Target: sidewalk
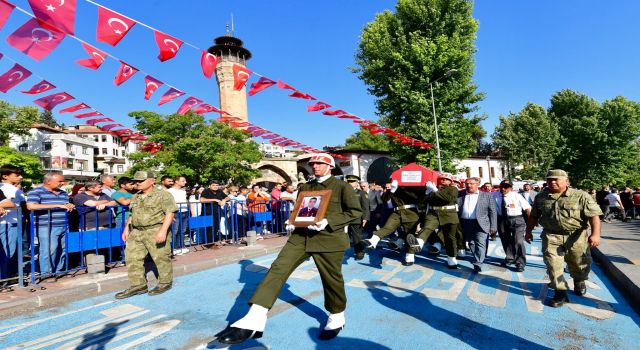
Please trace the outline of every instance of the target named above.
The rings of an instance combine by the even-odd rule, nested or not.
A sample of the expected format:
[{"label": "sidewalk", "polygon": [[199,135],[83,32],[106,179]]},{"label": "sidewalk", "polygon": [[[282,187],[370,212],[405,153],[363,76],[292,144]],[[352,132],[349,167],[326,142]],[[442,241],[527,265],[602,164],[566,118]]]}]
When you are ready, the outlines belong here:
[{"label": "sidewalk", "polygon": [[[82,271],[61,277],[57,280],[50,279],[36,285],[30,285],[25,288],[14,287],[12,291],[7,291],[0,293],[0,319],[30,312],[38,309],[63,305],[70,302],[103,294],[113,293],[128,287],[127,268],[123,265],[109,269],[106,274],[96,275],[91,275]],[[244,245],[239,246],[227,245],[216,249],[192,248],[190,253],[173,258],[174,277],[193,273],[246,259],[278,252],[289,237],[274,235],[266,239],[258,240],[255,246],[248,247]],[[155,284],[155,276],[150,271],[147,276],[151,287]]]},{"label": "sidewalk", "polygon": [[640,220],[633,220],[629,222],[602,223],[601,243],[599,247],[592,250],[593,259],[600,264],[602,268],[615,285],[625,296],[631,305],[635,308],[636,312],[640,313]]}]

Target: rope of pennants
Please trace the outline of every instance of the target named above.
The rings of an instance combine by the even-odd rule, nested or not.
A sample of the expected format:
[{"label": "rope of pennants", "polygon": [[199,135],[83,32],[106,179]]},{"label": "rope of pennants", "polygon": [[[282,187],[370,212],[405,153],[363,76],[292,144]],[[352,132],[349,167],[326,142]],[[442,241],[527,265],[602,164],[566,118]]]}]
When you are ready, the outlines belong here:
[{"label": "rope of pennants", "polygon": [[[101,66],[107,56],[120,61],[121,65],[114,81],[115,85],[120,85],[138,72],[146,73],[128,64],[112,55],[96,49],[83,40],[73,35],[67,26],[55,22],[55,26],[35,19],[31,19],[7,38],[7,42],[14,47],[37,61],[45,57],[68,35],[81,43],[92,58],[75,61],[80,65],[95,70]],[[289,146],[316,153],[322,151],[299,142],[295,141],[251,123],[243,122],[238,118],[195,97],[191,96],[184,101],[176,113],[185,114],[191,110],[195,113],[202,114],[211,112],[220,113],[221,117],[215,120],[227,123],[232,127],[239,128],[255,137],[260,137],[270,142],[284,147]],[[186,93],[147,74],[145,78],[146,86],[144,98],[148,100],[158,87],[164,84],[170,89],[162,96],[158,105],[169,102]],[[17,63],[12,68],[0,77],[0,91],[5,92],[32,74]],[[123,124],[116,123],[97,126],[102,130],[123,137],[123,142],[130,139],[135,141],[146,140],[145,136],[135,133],[131,129],[113,130]],[[50,111],[59,104],[75,98],[64,92],[44,97],[33,102]],[[4,0],[0,0],[0,29],[4,24],[14,8],[34,18],[32,14]],[[87,118],[105,115],[83,103],[60,110],[59,113],[74,112],[82,109],[91,108],[93,112],[83,113],[73,116],[77,118]],[[40,93],[56,87],[44,79],[25,93]],[[203,72],[210,77],[215,68],[216,59],[214,64],[205,64],[212,55],[203,51]],[[110,118],[86,119],[86,123],[94,126],[98,123],[115,122]],[[161,145],[150,143],[142,148],[154,153],[161,149]],[[46,32],[49,36],[43,40],[39,40],[32,35],[37,31]],[[28,0],[35,13],[39,14],[35,7],[41,3]],[[73,4],[72,19],[75,14],[75,0],[67,0],[65,4]],[[29,43],[26,45],[19,40],[26,36]],[[347,159],[343,156],[333,154],[336,158]],[[60,28],[66,28],[67,34],[63,33]],[[20,75],[21,79],[12,78]]]}]

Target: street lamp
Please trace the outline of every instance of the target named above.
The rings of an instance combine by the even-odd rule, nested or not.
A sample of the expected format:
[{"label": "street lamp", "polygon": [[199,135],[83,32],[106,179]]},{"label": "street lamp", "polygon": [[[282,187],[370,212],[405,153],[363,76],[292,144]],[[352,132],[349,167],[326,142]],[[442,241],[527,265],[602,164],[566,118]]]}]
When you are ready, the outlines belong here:
[{"label": "street lamp", "polygon": [[491,184],[492,184],[491,177],[491,171],[490,160],[491,160],[490,156],[486,156],[487,164],[488,165],[487,172],[488,177],[489,181],[487,181]]},{"label": "street lamp", "polygon": [[439,80],[449,76],[453,73],[457,72],[457,69],[448,69],[443,75],[429,83],[431,95],[433,113],[435,129],[437,155],[438,167],[439,172],[442,172],[441,157],[439,142],[438,127],[435,104],[433,89],[433,84]]}]

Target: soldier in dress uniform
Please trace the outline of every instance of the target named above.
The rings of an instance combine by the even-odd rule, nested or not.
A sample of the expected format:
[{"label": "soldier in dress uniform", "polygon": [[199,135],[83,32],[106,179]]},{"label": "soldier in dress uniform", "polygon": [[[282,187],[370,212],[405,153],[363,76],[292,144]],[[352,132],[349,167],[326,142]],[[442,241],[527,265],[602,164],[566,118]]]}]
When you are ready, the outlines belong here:
[{"label": "soldier in dress uniform", "polygon": [[310,158],[309,164],[313,171],[315,179],[301,186],[299,195],[306,191],[332,190],[325,216],[321,221],[304,228],[297,228],[286,222],[286,229],[292,234],[249,301],[250,309],[245,316],[228,327],[217,335],[217,341],[226,344],[236,344],[251,338],[261,338],[266,324],[268,311],[274,304],[284,284],[294,269],[311,256],[320,274],[324,291],[325,307],[330,313],[327,323],[319,335],[320,340],[328,340],[336,337],[345,324],[344,311],[346,307],[346,297],[342,272],[342,262],[344,253],[349,247],[349,239],[344,229],[350,223],[361,218],[362,212],[358,199],[348,184],[333,177],[330,170],[336,166],[333,157],[325,153],[317,153]]},{"label": "soldier in dress uniform", "polygon": [[[596,201],[586,192],[568,187],[569,183],[568,174],[563,170],[556,169],[548,172],[546,177],[547,187],[536,195],[527,224],[525,236],[525,241],[530,244],[533,238],[532,231],[538,223],[544,228],[541,235],[543,255],[544,260],[550,280],[549,286],[556,291],[548,304],[553,307],[559,307],[570,301],[567,294],[568,284],[564,277],[564,264],[566,263],[574,284],[574,292],[578,295],[584,295],[587,291],[585,282],[588,278],[591,262],[590,248],[598,246],[600,241],[600,216],[602,212]],[[591,232],[587,231],[590,226]]]},{"label": "soldier in dress uniform", "polygon": [[[122,299],[141,294],[158,295],[172,288],[171,239],[170,228],[173,221],[174,214],[178,209],[173,197],[169,192],[155,188],[155,175],[148,171],[137,171],[134,175],[133,180],[139,193],[134,195],[129,206],[130,214],[122,234],[122,240],[126,242],[125,254],[130,286],[129,288],[115,295],[116,299]],[[152,290],[148,291],[144,265],[144,261],[147,255],[150,255],[158,270],[158,285]]]},{"label": "soldier in dress uniform", "polygon": [[353,244],[354,244],[355,260],[362,260],[364,257],[364,250],[361,250],[360,242],[364,239],[363,234],[363,228],[370,219],[369,201],[368,194],[360,189],[360,178],[355,175],[347,175],[346,180],[354,190],[355,195],[359,202],[362,210],[362,216],[348,226],[348,231],[352,238]]}]

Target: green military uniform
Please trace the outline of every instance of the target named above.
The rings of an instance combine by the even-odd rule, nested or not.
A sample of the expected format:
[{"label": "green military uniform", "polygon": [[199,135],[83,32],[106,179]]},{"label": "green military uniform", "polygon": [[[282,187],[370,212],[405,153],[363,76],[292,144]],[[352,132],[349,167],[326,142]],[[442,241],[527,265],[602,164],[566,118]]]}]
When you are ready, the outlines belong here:
[{"label": "green military uniform", "polygon": [[405,234],[411,233],[415,233],[418,224],[421,218],[419,211],[419,205],[424,195],[424,189],[421,187],[413,187],[401,186],[394,193],[387,191],[383,194],[382,199],[385,206],[390,199],[393,205],[393,211],[389,216],[383,227],[373,233],[381,239],[392,233],[402,225]]},{"label": "green military uniform", "polygon": [[144,262],[145,257],[149,254],[153,260],[158,270],[158,285],[172,284],[171,243],[171,235],[167,235],[166,241],[161,244],[156,244],[155,237],[158,232],[167,213],[172,213],[178,210],[177,206],[172,195],[168,192],[153,188],[149,194],[135,194],[129,206],[130,210],[131,222],[130,232],[127,238],[125,251],[126,263],[130,282],[133,287],[146,285]]},{"label": "green military uniform", "polygon": [[458,189],[453,186],[442,186],[438,191],[432,192],[425,196],[424,202],[430,206],[421,229],[417,236],[425,242],[436,229],[440,227],[444,233],[445,248],[448,256],[455,257],[456,253],[457,243],[459,234],[457,232],[459,224],[459,220],[456,208],[458,193]]},{"label": "green military uniform", "polygon": [[321,182],[313,181],[301,186],[299,194],[305,191],[332,190],[331,196],[325,216],[329,224],[321,231],[315,231],[304,228],[296,228],[272,265],[250,300],[250,304],[257,304],[268,309],[272,307],[285,282],[298,265],[310,257],[314,260],[322,281],[325,299],[325,308],[332,314],[343,312],[346,307],[346,297],[342,272],[342,261],[345,250],[349,248],[349,239],[344,229],[349,223],[361,218],[362,212],[358,198],[354,194],[353,188],[346,183],[337,179],[333,175]]},{"label": "green military uniform", "polygon": [[550,280],[550,287],[557,290],[567,290],[568,286],[564,276],[564,264],[566,261],[570,274],[575,282],[587,280],[590,269],[591,259],[589,247],[587,230],[589,223],[589,218],[603,214],[596,201],[587,193],[576,189],[569,188],[563,193],[552,193],[546,188],[536,196],[532,207],[531,214],[544,229],[541,235],[544,260]]},{"label": "green military uniform", "polygon": [[359,250],[359,243],[364,239],[363,234],[363,228],[362,221],[364,220],[368,221],[370,218],[369,203],[368,194],[363,191],[359,189],[353,189],[355,197],[357,198],[360,204],[360,208],[362,209],[362,215],[352,223],[349,224],[348,229],[353,241],[355,252],[356,254],[364,252]]}]

